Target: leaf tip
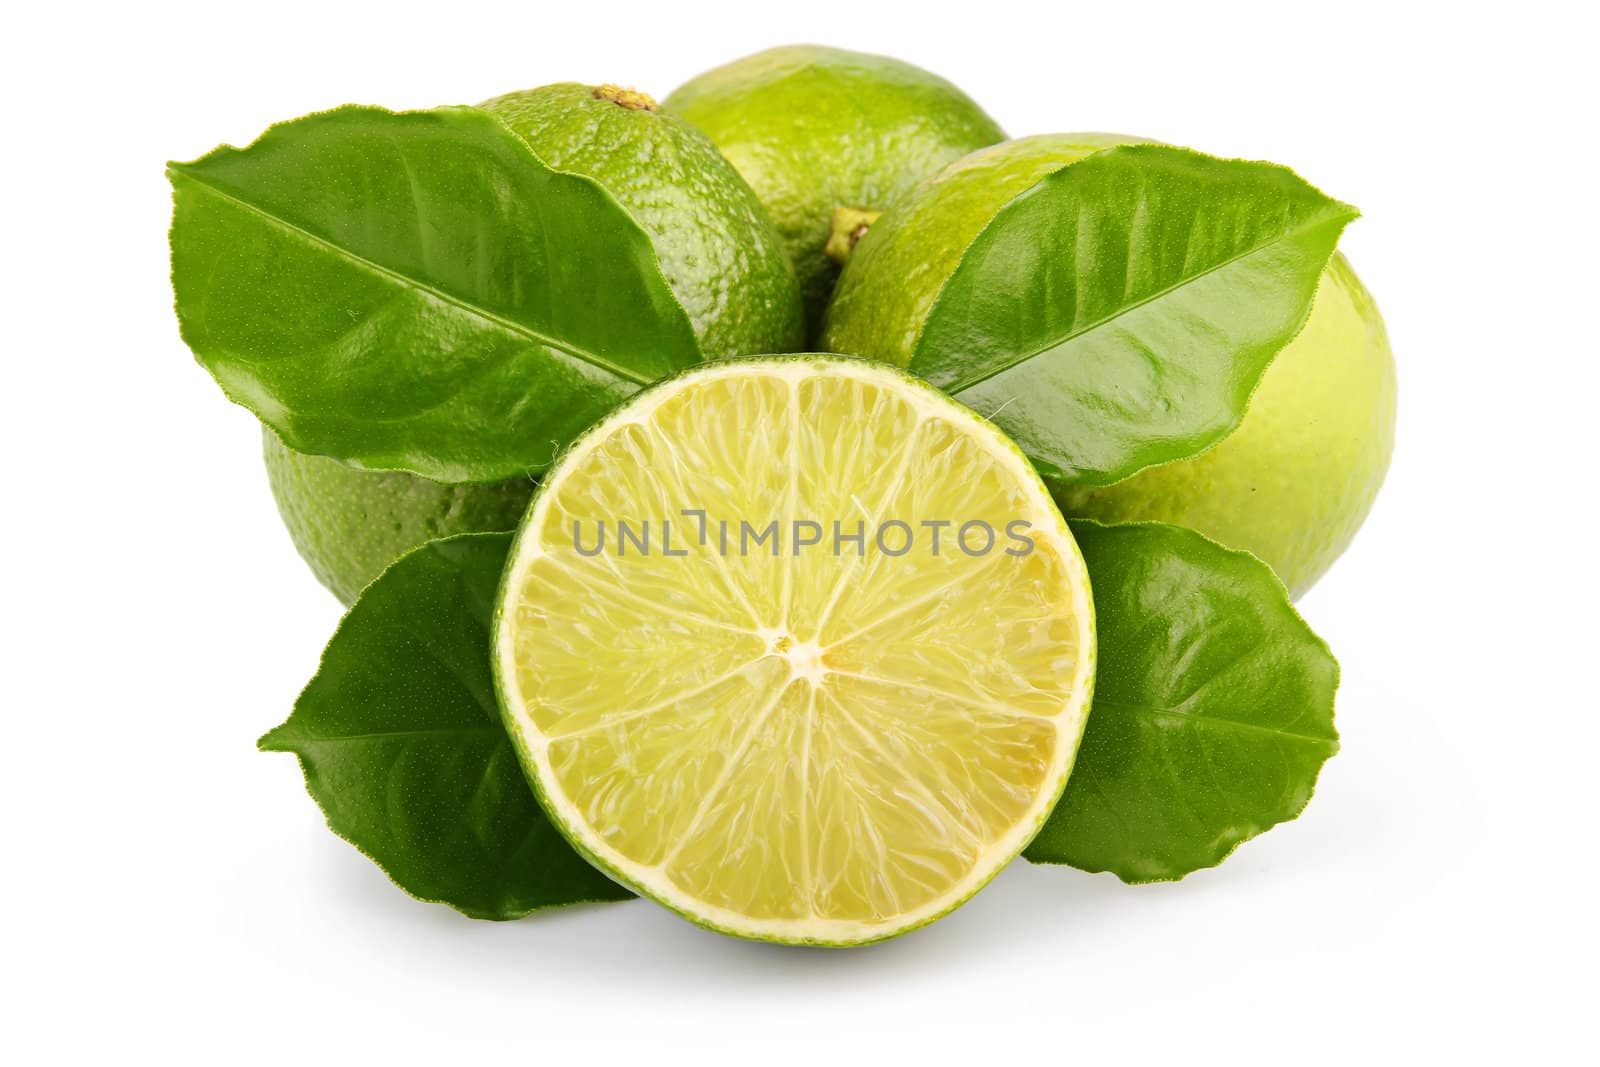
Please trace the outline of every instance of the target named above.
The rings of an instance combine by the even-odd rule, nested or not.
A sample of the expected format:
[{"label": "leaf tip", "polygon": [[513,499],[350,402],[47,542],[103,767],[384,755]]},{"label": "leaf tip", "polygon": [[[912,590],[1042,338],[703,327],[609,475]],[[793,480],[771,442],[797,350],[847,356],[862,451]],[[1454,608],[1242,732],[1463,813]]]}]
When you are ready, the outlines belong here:
[{"label": "leaf tip", "polygon": [[263,752],[295,752],[290,738],[286,736],[289,732],[289,723],[285,722],[262,735],[256,742],[257,750]]}]

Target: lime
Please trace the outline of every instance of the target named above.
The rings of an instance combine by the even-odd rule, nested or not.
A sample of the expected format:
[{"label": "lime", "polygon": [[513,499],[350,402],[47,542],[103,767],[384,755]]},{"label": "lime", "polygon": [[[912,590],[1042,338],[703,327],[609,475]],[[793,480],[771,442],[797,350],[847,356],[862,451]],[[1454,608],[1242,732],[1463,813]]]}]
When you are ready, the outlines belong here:
[{"label": "lime", "polygon": [[[1325,270],[1305,328],[1269,365],[1237,430],[1200,456],[1150,468],[1108,488],[1051,486],[1066,515],[1110,521],[1154,520],[1189,526],[1230,547],[1250,551],[1271,565],[1294,597],[1305,593],[1349,545],[1381,488],[1393,447],[1396,404],[1395,368],[1384,325],[1371,297],[1342,256],[1336,255]],[[934,300],[966,248],[1001,206],[1048,173],[1104,148],[1147,140],[1108,133],[1026,137],[979,151],[926,180],[893,210],[875,222],[851,254],[827,316],[823,347],[907,365]]]},{"label": "lime", "polygon": [[519,478],[488,486],[439,484],[407,473],[365,471],[331,458],[303,454],[286,447],[271,431],[263,427],[263,448],[270,487],[295,547],[319,580],[347,605],[394,560],[427,541],[460,533],[507,531],[515,528],[535,487],[532,478]]},{"label": "lime", "polygon": [[[711,358],[793,350],[802,344],[803,326],[797,283],[772,224],[754,193],[702,133],[683,120],[662,114],[648,95],[614,86],[559,84],[500,97],[481,105],[504,120],[549,165],[599,181],[649,234],[668,284],[687,311],[703,350]],[[392,560],[427,539],[459,533],[513,529],[531,490],[531,478],[487,486],[444,486],[408,474],[359,470],[332,459],[294,454],[268,431],[264,448],[273,492],[295,544],[319,578],[346,604]]]},{"label": "lime", "polygon": [[1153,520],[1191,527],[1230,547],[1246,549],[1270,565],[1296,599],[1309,589],[1348,547],[1367,516],[1383,482],[1393,449],[1396,417],[1396,371],[1385,328],[1373,299],[1342,255],[1336,254],[1323,274],[1306,327],[1267,367],[1238,429],[1209,450],[1193,458],[1149,468],[1117,484],[1101,488],[1057,488],[1057,499],[1068,513],[1109,522]]},{"label": "lime", "polygon": [[689,123],[665,113],[644,93],[611,85],[595,87],[563,83],[493,98],[480,106],[503,119],[550,167],[590,177],[603,186],[650,235],[669,287],[688,313],[707,358],[794,351],[804,343],[799,291],[782,243],[758,197],[704,134]]},{"label": "lime", "polygon": [[553,466],[525,517],[509,560],[493,631],[495,672],[507,726],[549,815],[576,847],[617,880],[700,923],[740,937],[844,946],[892,937],[940,917],[976,892],[1032,838],[1064,787],[1086,718],[1094,667],[1093,613],[1083,561],[1063,519],[1027,459],[990,424],[929,386],[881,363],[808,355],[701,366],[638,395],[589,431]]},{"label": "lime", "polygon": [[705,131],[761,197],[776,223],[800,279],[809,324],[816,329],[839,268],[824,252],[835,208],[884,209],[919,180],[973,150],[1000,141],[1005,134],[968,96],[949,82],[916,66],[886,57],[810,45],[782,47],[758,53],[701,74],[674,91],[663,104]]},{"label": "lime", "polygon": [[1113,134],[1042,135],[1012,140],[971,153],[921,181],[891,213],[872,222],[869,231],[854,244],[829,306],[821,341],[828,350],[887,361],[902,367],[908,365],[918,336],[940,290],[959,264],[962,255],[1002,205],[1056,169],[1108,147],[1136,140],[1115,135]]}]

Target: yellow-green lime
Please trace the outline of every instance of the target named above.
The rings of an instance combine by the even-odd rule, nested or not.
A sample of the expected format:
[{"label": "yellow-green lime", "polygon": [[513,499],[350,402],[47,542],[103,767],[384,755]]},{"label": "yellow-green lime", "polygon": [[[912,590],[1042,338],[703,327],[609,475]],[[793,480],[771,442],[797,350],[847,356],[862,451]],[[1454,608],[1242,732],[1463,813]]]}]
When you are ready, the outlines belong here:
[{"label": "yellow-green lime", "polygon": [[772,48],[700,74],[670,94],[663,106],[704,130],[756,191],[774,219],[800,279],[808,321],[816,328],[838,272],[838,265],[825,254],[834,212],[838,208],[884,209],[919,180],[973,150],[1000,141],[1005,134],[975,102],[950,82],[918,67],[892,58],[812,45]]},{"label": "yellow-green lime", "polygon": [[[504,120],[551,167],[588,176],[603,186],[649,234],[668,284],[687,312],[708,359],[791,350],[803,345],[803,324],[798,287],[777,233],[755,194],[702,133],[683,120],[662,113],[648,95],[619,87],[559,84],[499,97],[481,105]],[[531,479],[520,478],[492,486],[444,486],[403,473],[361,471],[332,459],[294,454],[268,431],[264,450],[273,492],[296,546],[318,577],[346,604],[390,562],[427,539],[469,532],[513,529],[531,490]]]},{"label": "yellow-green lime", "polygon": [[[1396,404],[1395,366],[1384,325],[1372,298],[1343,257],[1336,254],[1324,273],[1307,322],[1299,336],[1277,355],[1260,382],[1236,431],[1197,457],[1147,469],[1115,485],[1098,488],[1051,486],[1065,514],[1109,521],[1158,520],[1192,527],[1230,547],[1251,551],[1270,565],[1295,597],[1307,591],[1349,545],[1377,497],[1393,450]],[[958,264],[963,251],[1005,203],[1052,171],[1116,144],[1149,142],[1116,134],[1063,134],[1018,139],[974,153],[923,182],[855,244],[829,310],[821,345],[830,349],[907,365],[939,290]]]},{"label": "yellow-green lime", "polygon": [[[492,631],[494,668],[506,724],[550,818],[578,849],[620,882],[702,924],[740,937],[841,946],[885,939],[930,922],[970,897],[1031,840],[1063,790],[1086,720],[1095,660],[1092,604],[1083,562],[1066,524],[1029,462],[992,425],[919,380],[878,362],[811,356],[707,364],[637,395],[583,436],[550,470],[518,531]],[[942,548],[935,550],[928,522],[944,522]],[[776,541],[750,540],[774,523]]]},{"label": "yellow-green lime", "polygon": [[1152,520],[1192,527],[1228,546],[1248,550],[1269,564],[1296,599],[1311,588],[1347,548],[1368,515],[1384,479],[1393,450],[1397,402],[1395,366],[1384,325],[1371,296],[1342,255],[1336,254],[1323,274],[1308,320],[1301,333],[1268,366],[1237,429],[1209,450],[1193,458],[1149,468],[1115,485],[1100,488],[1066,487],[1056,491],[1066,513],[1110,522]]}]

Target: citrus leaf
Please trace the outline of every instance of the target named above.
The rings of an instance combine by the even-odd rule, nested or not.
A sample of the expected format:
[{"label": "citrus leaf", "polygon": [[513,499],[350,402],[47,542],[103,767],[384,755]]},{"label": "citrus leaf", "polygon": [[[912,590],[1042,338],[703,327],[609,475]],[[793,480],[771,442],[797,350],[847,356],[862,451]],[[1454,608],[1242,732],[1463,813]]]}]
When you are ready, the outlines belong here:
[{"label": "citrus leaf", "polygon": [[231,398],[251,409],[297,451],[330,455],[370,468],[407,470],[442,481],[490,481],[544,468],[560,445],[636,389],[702,358],[688,318],[668,288],[647,233],[595,181],[550,169],[495,116],[469,107],[398,113],[354,105],[275,126],[245,150],[222,146],[196,162],[168,166],[175,204],[171,238],[173,281],[182,336]]},{"label": "citrus leaf", "polygon": [[425,544],[397,561],[366,589],[345,617],[325,650],[320,669],[298,699],[289,720],[260,739],[261,750],[294,752],[301,761],[309,791],[327,817],[330,828],[379,864],[400,887],[423,900],[443,902],[475,918],[512,919],[542,907],[631,896],[578,856],[547,820],[522,772],[500,718],[490,667],[489,628],[499,581],[511,540],[510,534],[469,534]]},{"label": "citrus leaf", "polygon": [[1112,872],[1129,883],[1174,879],[1221,862],[1239,843],[1299,814],[1310,798],[1321,766],[1339,748],[1332,714],[1339,667],[1327,647],[1299,617],[1272,571],[1253,556],[1224,548],[1190,529],[1154,523],[1108,526],[1074,521],[1072,528],[1089,569],[1097,621],[1098,662],[1092,711],[1065,794],[1025,854],[1031,860]]},{"label": "citrus leaf", "polygon": [[993,420],[1017,441],[1048,481],[1108,484],[1148,466],[1194,455],[1233,430],[1270,359],[1302,328],[1321,273],[1356,209],[1330,199],[1285,168],[1265,163],[1218,159],[1183,149],[1148,144],[1107,148],[1049,174],[1002,207],[968,247],[938,295],[913,350],[909,368]]}]

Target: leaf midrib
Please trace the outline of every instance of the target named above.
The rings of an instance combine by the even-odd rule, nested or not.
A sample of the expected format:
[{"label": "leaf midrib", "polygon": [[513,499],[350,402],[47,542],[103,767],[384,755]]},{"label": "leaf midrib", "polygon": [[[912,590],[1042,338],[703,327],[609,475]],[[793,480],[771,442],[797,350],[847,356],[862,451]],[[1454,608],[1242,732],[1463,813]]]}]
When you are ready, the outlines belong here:
[{"label": "leaf midrib", "polygon": [[561,352],[628,382],[641,386],[649,385],[653,380],[610,361],[595,353],[547,335],[523,323],[502,316],[466,301],[429,283],[376,262],[235,195],[200,177],[183,165],[172,164],[170,171],[215,196],[341,257],[392,281],[415,288],[442,302],[546,348]]},{"label": "leaf midrib", "polygon": [[[1318,228],[1340,220],[1341,212],[1332,211],[1315,221],[1283,233],[1269,241],[1255,245],[1195,274],[1188,275],[1175,283],[1134,302],[1120,307],[1113,313],[1018,356],[966,381],[939,387],[955,396],[1026,362],[1066,345],[1079,338],[1209,275],[1289,240],[1302,236]],[[925,331],[918,338],[918,352],[910,360],[913,370]],[[989,230],[987,226],[972,243],[977,244]],[[1345,211],[1345,223],[1354,218]]]},{"label": "leaf midrib", "polygon": [[270,734],[262,739],[262,745],[286,745],[282,748],[270,747],[268,751],[295,751],[286,744],[290,741],[299,744],[348,742],[470,735],[495,734],[505,737],[504,728],[497,723],[486,723],[481,725],[386,731],[374,731],[358,733],[330,735],[304,733],[300,738],[281,739],[273,738]]},{"label": "leaf midrib", "polygon": [[1105,699],[1097,696],[1094,701],[1094,707],[1108,706],[1150,718],[1168,717],[1181,719],[1199,726],[1208,726],[1285,738],[1293,741],[1335,748],[1339,745],[1336,739],[1300,733],[1285,729],[1243,722],[1225,718],[1201,715],[1172,708]]}]

